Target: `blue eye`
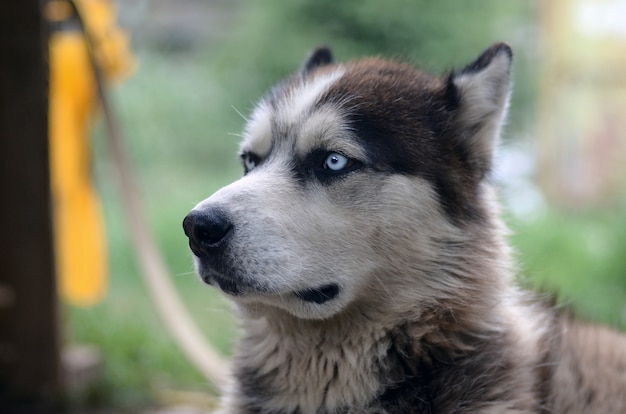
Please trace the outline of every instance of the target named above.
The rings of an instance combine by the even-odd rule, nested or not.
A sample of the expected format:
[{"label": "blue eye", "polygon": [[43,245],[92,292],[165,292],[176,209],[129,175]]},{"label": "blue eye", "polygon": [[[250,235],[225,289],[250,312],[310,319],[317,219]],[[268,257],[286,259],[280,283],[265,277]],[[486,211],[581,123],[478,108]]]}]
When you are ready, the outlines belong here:
[{"label": "blue eye", "polygon": [[349,167],[353,164],[353,161],[342,155],[338,153],[330,153],[326,159],[324,163],[324,168],[329,169],[333,171],[341,171]]}]

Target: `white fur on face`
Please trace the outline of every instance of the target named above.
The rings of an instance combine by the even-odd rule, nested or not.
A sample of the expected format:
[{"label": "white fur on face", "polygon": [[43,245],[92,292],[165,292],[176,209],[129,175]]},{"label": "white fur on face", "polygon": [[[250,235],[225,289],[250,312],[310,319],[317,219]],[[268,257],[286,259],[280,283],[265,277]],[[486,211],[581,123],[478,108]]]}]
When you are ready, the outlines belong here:
[{"label": "white fur on face", "polygon": [[262,101],[257,104],[244,130],[244,140],[240,146],[240,152],[251,151],[259,156],[263,156],[269,152],[272,142],[272,124],[271,120],[272,114],[272,108],[266,101]]},{"label": "white fur on face", "polygon": [[278,124],[294,125],[298,124],[304,120],[309,114],[312,109],[324,92],[344,74],[344,70],[340,67],[330,72],[321,74],[309,79],[305,79],[301,84],[288,88],[284,98],[278,103],[274,119]]},{"label": "white fur on face", "polygon": [[[330,128],[326,131],[330,134],[334,132],[331,127],[336,126],[341,122],[336,116],[338,114],[327,111],[313,111],[315,105],[321,96],[335,82],[344,74],[344,70],[340,67],[331,72],[317,76],[311,79],[302,80],[291,85],[282,93],[278,102],[270,102],[271,98],[266,98],[257,105],[245,129],[244,139],[241,145],[241,151],[250,151],[260,156],[267,155],[275,139],[276,129],[287,130],[295,127],[307,131],[313,123]],[[322,127],[321,129],[310,134],[305,132],[298,135],[298,142],[305,140],[307,136],[314,138],[320,134],[324,135]]]},{"label": "white fur on face", "polygon": [[296,151],[299,155],[305,155],[310,151],[317,148],[325,148],[330,151],[334,151],[356,159],[366,159],[366,155],[362,146],[358,144],[356,138],[347,126],[342,113],[336,109],[333,105],[329,104],[310,114],[301,124],[291,128],[297,130]]},{"label": "white fur on face", "polygon": [[[242,304],[260,303],[281,308],[301,318],[324,318],[339,312],[356,300],[363,302],[372,300],[401,308],[407,306],[403,301],[432,300],[442,295],[435,290],[445,287],[445,281],[428,279],[428,270],[437,259],[438,249],[433,240],[451,236],[455,231],[441,213],[429,184],[422,179],[357,172],[336,185],[326,186],[313,182],[303,186],[294,181],[287,167],[290,161],[285,152],[261,168],[219,191],[196,207],[199,211],[217,206],[228,211],[235,227],[227,252],[233,277],[264,287],[265,292],[254,292],[235,298]],[[301,301],[293,292],[322,286],[336,283],[341,291],[336,298],[321,305]],[[423,262],[411,263],[412,272],[423,275],[422,280],[390,279],[387,274],[408,265],[396,257],[422,258]]]}]

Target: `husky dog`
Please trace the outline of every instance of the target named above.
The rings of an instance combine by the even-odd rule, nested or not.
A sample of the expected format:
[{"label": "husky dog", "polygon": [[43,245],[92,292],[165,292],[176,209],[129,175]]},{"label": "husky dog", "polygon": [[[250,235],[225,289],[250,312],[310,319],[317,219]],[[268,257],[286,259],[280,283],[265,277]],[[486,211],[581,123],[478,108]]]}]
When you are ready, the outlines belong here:
[{"label": "husky dog", "polygon": [[335,65],[328,48],[316,49],[298,72],[269,92],[257,105],[247,125],[240,154],[245,176],[198,204],[183,222],[200,279],[222,290],[235,304],[244,328],[232,364],[234,379],[222,401],[224,413],[300,414],[351,413],[626,413],[626,337],[608,329],[579,323],[518,288],[490,177],[494,151],[508,103],[512,50],[502,42],[491,47],[463,69],[438,78],[404,64],[375,58]]}]

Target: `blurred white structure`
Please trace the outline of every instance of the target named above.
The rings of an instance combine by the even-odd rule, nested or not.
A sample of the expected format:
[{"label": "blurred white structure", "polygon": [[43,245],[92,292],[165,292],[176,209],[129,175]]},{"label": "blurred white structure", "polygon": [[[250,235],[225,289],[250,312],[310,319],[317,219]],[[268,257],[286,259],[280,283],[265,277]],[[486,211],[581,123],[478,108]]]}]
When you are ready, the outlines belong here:
[{"label": "blurred white structure", "polygon": [[626,0],[554,0],[539,3],[540,28],[542,35],[541,77],[537,139],[538,169],[538,182],[549,201],[563,207],[578,209],[591,206],[610,205],[623,199],[626,186]]}]

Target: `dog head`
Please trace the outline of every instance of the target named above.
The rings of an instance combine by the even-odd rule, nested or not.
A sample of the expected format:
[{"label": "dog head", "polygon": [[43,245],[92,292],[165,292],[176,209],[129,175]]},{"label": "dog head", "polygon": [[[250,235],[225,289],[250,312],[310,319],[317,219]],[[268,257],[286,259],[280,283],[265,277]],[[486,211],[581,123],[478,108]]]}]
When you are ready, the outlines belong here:
[{"label": "dog head", "polygon": [[243,307],[268,307],[281,309],[301,319],[325,319],[359,304],[363,309],[410,300],[425,303],[453,296],[452,290],[465,283],[463,270],[476,252],[466,248],[478,237],[488,237],[491,211],[488,194],[488,177],[499,131],[508,101],[511,48],[497,43],[460,71],[441,77],[428,75],[405,64],[372,58],[343,64],[334,64],[329,48],[316,49],[297,73],[273,89],[258,103],[246,126],[240,154],[245,176],[198,204],[182,223],[193,253],[196,270],[204,282],[218,287]]}]

